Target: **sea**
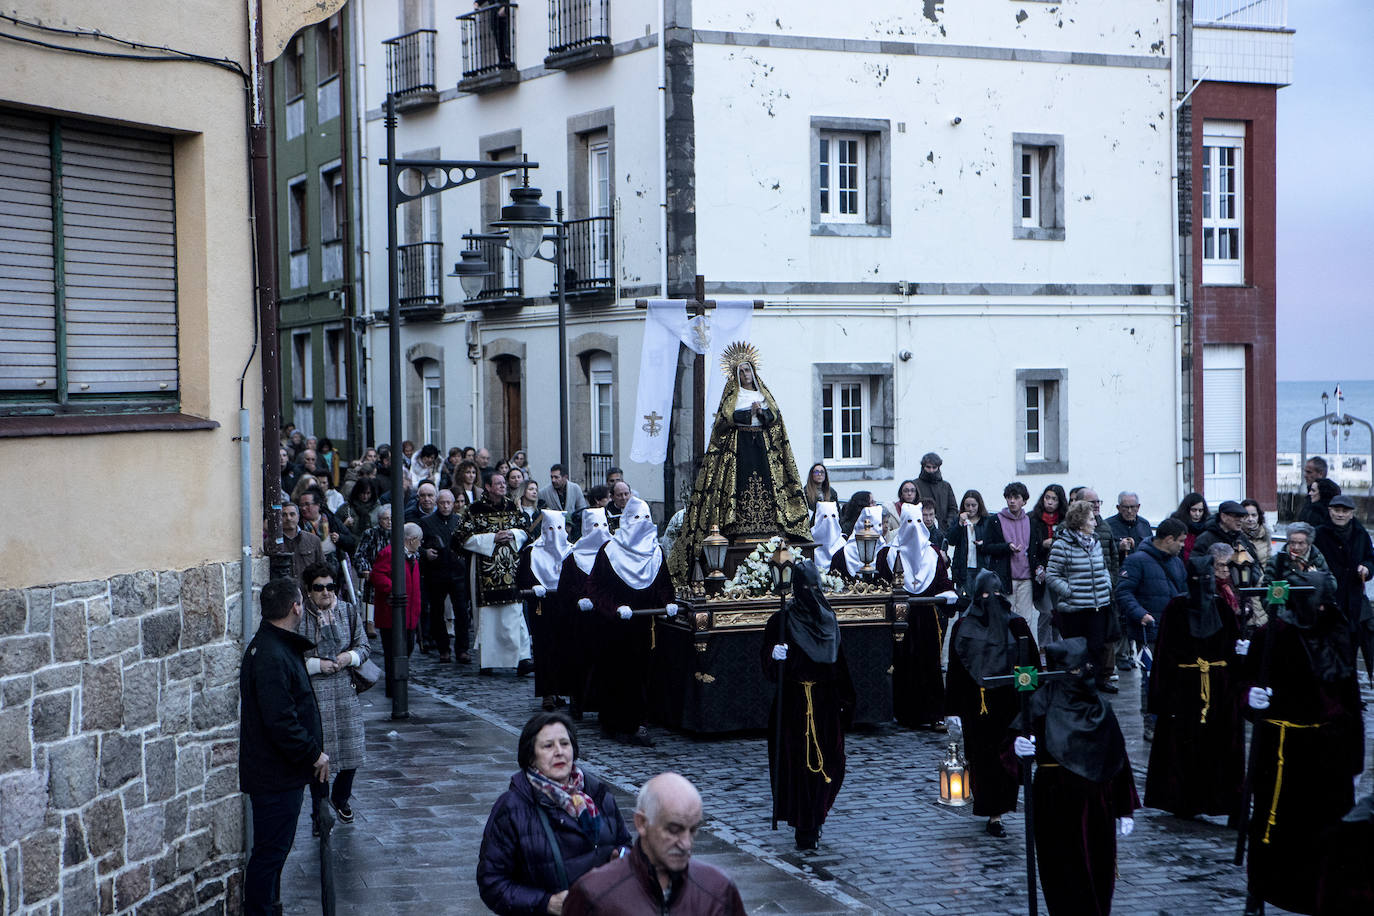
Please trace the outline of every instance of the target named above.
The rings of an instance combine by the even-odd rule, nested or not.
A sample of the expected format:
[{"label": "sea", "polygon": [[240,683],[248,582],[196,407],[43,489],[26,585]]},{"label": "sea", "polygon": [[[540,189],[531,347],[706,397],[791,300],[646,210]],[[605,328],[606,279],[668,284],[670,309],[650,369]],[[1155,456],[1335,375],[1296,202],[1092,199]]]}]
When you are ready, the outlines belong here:
[{"label": "sea", "polygon": [[[1277,457],[1280,490],[1290,489],[1300,476],[1300,461],[1303,450],[1301,431],[1307,421],[1321,418],[1324,412],[1322,393],[1328,394],[1325,412],[1335,412],[1334,391],[1339,386],[1342,392],[1345,413],[1374,423],[1374,380],[1333,380],[1328,382],[1314,381],[1277,381],[1276,411]],[[1374,450],[1368,430],[1359,424],[1327,429],[1319,421],[1308,430],[1306,454],[1324,454],[1332,466],[1332,475],[1343,485],[1370,485],[1370,455]]]}]

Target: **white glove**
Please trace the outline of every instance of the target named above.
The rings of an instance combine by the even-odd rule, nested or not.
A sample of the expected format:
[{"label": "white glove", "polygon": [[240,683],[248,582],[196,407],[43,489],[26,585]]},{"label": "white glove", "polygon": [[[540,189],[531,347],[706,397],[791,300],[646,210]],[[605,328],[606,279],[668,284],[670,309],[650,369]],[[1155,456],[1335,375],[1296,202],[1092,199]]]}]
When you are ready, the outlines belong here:
[{"label": "white glove", "polygon": [[960,716],[946,716],[945,720],[947,728],[962,728],[962,722]]},{"label": "white glove", "polygon": [[956,592],[951,590],[943,593],[936,597],[943,597],[946,604],[955,604],[958,600],[958,596]]},{"label": "white glove", "polygon": [[1272,694],[1272,688],[1251,687],[1249,691],[1248,698],[1248,703],[1250,707],[1256,710],[1263,710],[1269,708]]},{"label": "white glove", "polygon": [[532,589],[536,597],[542,599],[547,594],[547,590],[541,585],[536,584]]},{"label": "white glove", "polygon": [[1036,740],[1034,736],[1027,737],[1023,736],[1017,736],[1013,743],[1013,748],[1016,755],[1020,757],[1033,757],[1036,752]]},{"label": "white glove", "polygon": [[677,603],[670,603],[665,606],[665,612],[667,617],[675,617],[677,614],[679,609]]},{"label": "white glove", "polygon": [[584,597],[578,600],[578,608],[584,612],[592,610],[593,604],[589,598]]},{"label": "white glove", "polygon": [[781,661],[785,660],[788,655],[788,646],[785,644],[777,644],[772,648],[771,656],[774,660]]},{"label": "white glove", "polygon": [[1238,656],[1247,656],[1250,645],[1250,640],[1246,639],[1237,639],[1235,646],[1235,654]]},{"label": "white glove", "polygon": [[1129,836],[1135,828],[1134,819],[1130,817],[1124,817],[1118,819],[1121,837]]},{"label": "white glove", "polygon": [[622,605],[617,608],[617,612],[621,620],[628,620],[632,618],[633,614],[632,610],[628,606]]}]

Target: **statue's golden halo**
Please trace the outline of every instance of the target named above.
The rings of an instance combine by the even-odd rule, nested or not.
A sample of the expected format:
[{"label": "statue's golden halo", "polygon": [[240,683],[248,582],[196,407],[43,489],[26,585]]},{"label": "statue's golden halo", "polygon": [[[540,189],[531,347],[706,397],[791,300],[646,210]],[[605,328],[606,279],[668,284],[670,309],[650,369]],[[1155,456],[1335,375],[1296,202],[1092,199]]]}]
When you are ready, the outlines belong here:
[{"label": "statue's golden halo", "polygon": [[753,345],[745,341],[736,341],[729,344],[722,352],[720,360],[720,366],[727,379],[734,379],[740,365],[744,363],[749,363],[757,374],[760,363],[759,352]]}]

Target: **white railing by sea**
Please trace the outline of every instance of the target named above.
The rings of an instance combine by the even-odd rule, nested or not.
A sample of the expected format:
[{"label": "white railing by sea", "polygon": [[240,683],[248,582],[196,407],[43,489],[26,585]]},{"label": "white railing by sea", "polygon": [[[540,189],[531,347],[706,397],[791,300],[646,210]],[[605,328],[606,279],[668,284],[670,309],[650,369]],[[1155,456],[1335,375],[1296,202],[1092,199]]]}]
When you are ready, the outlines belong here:
[{"label": "white railing by sea", "polygon": [[1244,28],[1281,29],[1287,28],[1287,0],[1194,0],[1194,25],[1199,26],[1214,26]]}]

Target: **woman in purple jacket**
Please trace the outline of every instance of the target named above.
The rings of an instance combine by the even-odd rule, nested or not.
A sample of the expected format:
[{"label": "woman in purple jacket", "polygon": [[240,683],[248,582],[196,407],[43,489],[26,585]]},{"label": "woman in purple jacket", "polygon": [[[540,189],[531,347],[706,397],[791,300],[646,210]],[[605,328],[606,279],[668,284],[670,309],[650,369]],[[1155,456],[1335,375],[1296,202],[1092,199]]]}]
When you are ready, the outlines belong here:
[{"label": "woman in purple jacket", "polygon": [[494,804],[484,831],[476,877],[483,902],[501,916],[530,916],[560,913],[568,890],[582,875],[624,853],[632,841],[609,787],[576,765],[578,745],[573,721],[562,712],[539,712],[528,721],[519,739],[518,758],[521,770],[512,776],[509,788]]}]

